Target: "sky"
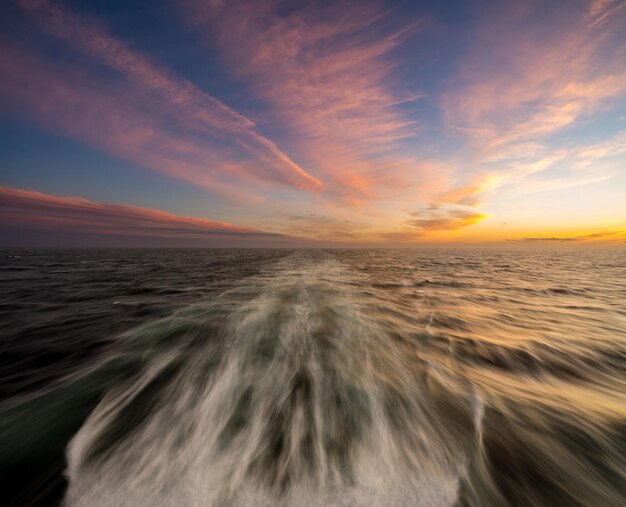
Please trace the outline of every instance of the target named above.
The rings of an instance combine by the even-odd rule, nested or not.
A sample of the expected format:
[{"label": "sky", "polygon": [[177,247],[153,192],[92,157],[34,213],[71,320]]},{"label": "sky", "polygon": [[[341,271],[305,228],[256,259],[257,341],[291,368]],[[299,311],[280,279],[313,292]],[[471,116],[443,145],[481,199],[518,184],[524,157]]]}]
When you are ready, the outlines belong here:
[{"label": "sky", "polygon": [[429,1],[153,0],[12,0],[0,3],[0,246],[403,246],[475,244],[626,245],[626,0]]}]

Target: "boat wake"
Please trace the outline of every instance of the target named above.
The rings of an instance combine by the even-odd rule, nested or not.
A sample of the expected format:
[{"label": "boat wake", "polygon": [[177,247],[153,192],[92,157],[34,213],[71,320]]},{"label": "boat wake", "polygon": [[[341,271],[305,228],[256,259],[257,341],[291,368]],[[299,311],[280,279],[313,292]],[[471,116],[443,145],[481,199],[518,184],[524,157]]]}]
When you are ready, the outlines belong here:
[{"label": "boat wake", "polygon": [[300,253],[287,257],[265,273],[247,279],[221,295],[129,332],[122,341],[128,351],[141,352],[141,366],[133,377],[109,390],[69,445],[67,506],[291,505],[306,506],[411,505],[446,506],[455,504],[470,461],[481,443],[482,401],[472,388],[420,356],[419,347],[402,339],[389,322],[384,327],[359,292],[364,277],[331,257]]}]

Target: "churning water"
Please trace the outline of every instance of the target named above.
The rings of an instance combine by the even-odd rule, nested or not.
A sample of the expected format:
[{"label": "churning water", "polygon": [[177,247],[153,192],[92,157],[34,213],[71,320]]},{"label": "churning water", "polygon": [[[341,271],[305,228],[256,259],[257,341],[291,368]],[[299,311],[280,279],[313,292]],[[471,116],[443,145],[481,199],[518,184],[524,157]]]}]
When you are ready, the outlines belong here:
[{"label": "churning water", "polygon": [[0,451],[5,497],[16,505],[63,503],[69,506],[507,506],[626,506],[626,260],[623,250],[547,251],[447,250],[395,251],[179,250],[2,252],[1,359]]}]

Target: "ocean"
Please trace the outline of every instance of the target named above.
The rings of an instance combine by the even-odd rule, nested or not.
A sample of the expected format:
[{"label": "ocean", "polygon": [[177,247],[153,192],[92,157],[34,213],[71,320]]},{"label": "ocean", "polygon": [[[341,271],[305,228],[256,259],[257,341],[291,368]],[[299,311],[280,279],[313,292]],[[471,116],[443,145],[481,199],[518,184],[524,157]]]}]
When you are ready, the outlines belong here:
[{"label": "ocean", "polygon": [[269,250],[154,249],[0,250],[0,459],[3,505],[132,506],[477,506],[626,506],[626,252],[622,249],[447,249],[405,250]]}]

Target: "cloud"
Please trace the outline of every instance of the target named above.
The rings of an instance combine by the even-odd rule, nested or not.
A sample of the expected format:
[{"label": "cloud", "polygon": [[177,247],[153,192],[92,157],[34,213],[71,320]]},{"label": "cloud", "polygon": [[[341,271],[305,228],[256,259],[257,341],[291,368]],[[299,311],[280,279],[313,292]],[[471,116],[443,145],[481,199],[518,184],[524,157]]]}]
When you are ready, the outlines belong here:
[{"label": "cloud", "polygon": [[[261,134],[253,122],[188,81],[178,77],[107,33],[105,29],[90,19],[73,14],[46,0],[22,0],[21,5],[45,32],[64,41],[73,49],[90,57],[88,64],[77,65],[44,57],[40,50],[24,47],[14,41],[3,41],[2,68],[11,75],[11,79],[3,79],[0,92],[18,103],[18,114],[58,131],[143,166],[221,192],[240,194],[238,187],[253,180],[272,185],[277,184],[310,191],[321,188],[321,183],[294,162],[272,141]],[[101,70],[105,68],[111,71],[104,80]]]},{"label": "cloud", "polygon": [[577,187],[596,184],[609,180],[613,174],[599,174],[590,176],[584,175],[581,177],[543,178],[535,180],[531,179],[525,181],[515,187],[515,191],[520,191],[524,194],[531,194],[539,192],[554,191],[569,189]]},{"label": "cloud", "polygon": [[587,14],[591,22],[591,25],[595,27],[602,24],[610,18],[610,17],[615,15],[626,6],[626,2],[622,0],[591,0],[590,3]]},{"label": "cloud", "polygon": [[551,237],[527,237],[516,240],[506,240],[509,241],[539,242],[569,242],[585,240],[610,239],[614,239],[614,236],[621,233],[617,231],[612,231],[610,232],[604,232],[588,234],[578,236],[560,237],[553,236]]},{"label": "cloud", "polygon": [[281,228],[281,231],[288,235],[293,237],[314,238],[318,240],[335,241],[367,241],[370,227],[365,222],[314,213],[303,215],[294,215],[287,217],[290,223]]},{"label": "cloud", "polygon": [[614,157],[620,155],[626,154],[626,131],[621,131],[613,136],[593,144],[587,145],[579,149],[577,154],[583,165],[588,165],[593,162],[600,159]]},{"label": "cloud", "polygon": [[419,23],[393,23],[388,12],[369,2],[303,3],[284,9],[280,2],[208,2],[189,0],[181,11],[186,20],[204,33],[209,44],[221,48],[234,75],[245,81],[255,95],[271,107],[271,117],[284,125],[286,135],[291,136],[293,149],[328,183],[328,194],[337,194],[353,204],[384,198],[389,190],[407,191],[419,166],[415,159],[392,153],[420,131],[419,123],[405,114],[399,106],[419,99],[421,94],[400,87],[392,74],[397,65],[393,53],[413,32]]},{"label": "cloud", "polygon": [[[535,173],[549,171],[558,163],[576,156],[563,134],[583,126],[588,130],[598,114],[610,110],[612,104],[626,95],[626,70],[622,63],[626,58],[622,27],[626,21],[626,2],[596,0],[581,6],[574,3],[569,9],[532,2],[512,4],[503,3],[478,15],[479,22],[468,38],[467,52],[460,65],[457,74],[442,94],[440,100],[445,122],[454,135],[467,143],[466,161],[472,169],[465,178],[462,186],[483,193],[523,179]],[[609,146],[598,146],[596,152],[580,153],[581,157],[593,157],[621,150],[622,140],[618,138]],[[576,160],[569,160],[573,169],[580,165]]]},{"label": "cloud", "polygon": [[533,242],[537,241],[539,242],[546,241],[550,242],[554,241],[559,242],[564,241],[562,242],[576,241],[579,239],[577,238],[572,238],[564,237],[566,238],[550,237],[539,237],[535,238],[523,238],[519,240],[508,240],[511,241],[524,241]]},{"label": "cloud", "polygon": [[423,231],[444,231],[455,230],[470,226],[484,219],[488,216],[474,209],[441,209],[434,205],[433,207],[411,213],[412,219],[409,220],[409,224],[419,228]]},{"label": "cloud", "polygon": [[449,204],[467,206],[477,206],[480,202],[480,195],[484,189],[478,184],[474,184],[445,191],[439,195],[438,202]]},{"label": "cloud", "polygon": [[[0,66],[5,72],[0,82],[3,107],[21,121],[33,122],[132,163],[206,189],[251,208],[263,200],[258,219],[272,230],[298,236],[350,242],[466,238],[476,230],[460,231],[486,218],[486,210],[513,224],[517,218],[501,212],[511,194],[563,189],[605,181],[616,173],[614,157],[626,154],[623,131],[606,140],[606,129],[593,133],[595,119],[613,113],[612,106],[626,94],[626,54],[621,29],[626,3],[613,0],[575,0],[567,6],[536,2],[500,3],[449,27],[416,16],[416,9],[392,8],[377,0],[324,2],[188,0],[171,3],[204,42],[207,55],[231,72],[227,82],[256,114],[253,121],[202,88],[112,34],[96,20],[47,0],[18,0],[27,21],[1,36]],[[443,42],[444,50],[433,52],[433,41]],[[430,42],[425,58],[418,43]],[[600,140],[591,144],[579,143],[579,138]],[[406,211],[423,208],[408,218]],[[18,38],[26,27],[32,34]]]},{"label": "cloud", "polygon": [[[481,128],[474,133],[484,150],[490,150],[502,144],[537,139],[569,126],[583,114],[596,110],[602,101],[623,94],[626,89],[626,72],[621,64],[624,48],[619,44],[621,19],[615,19],[600,31],[575,9],[549,11],[543,14],[546,20],[538,21],[538,12],[530,6],[523,8],[503,7],[488,19],[489,26],[481,26],[474,35],[470,51],[463,64],[457,79],[460,84],[444,95],[443,105],[450,124]],[[560,17],[561,23],[554,24],[555,17]]]},{"label": "cloud", "polygon": [[228,223],[177,215],[154,209],[125,205],[103,204],[76,197],[55,196],[34,191],[0,186],[0,225],[4,228],[22,228],[57,232],[61,234],[74,232],[100,235],[133,236],[187,239],[192,238],[204,238],[245,237],[256,238],[276,236],[254,228],[237,226]]}]

